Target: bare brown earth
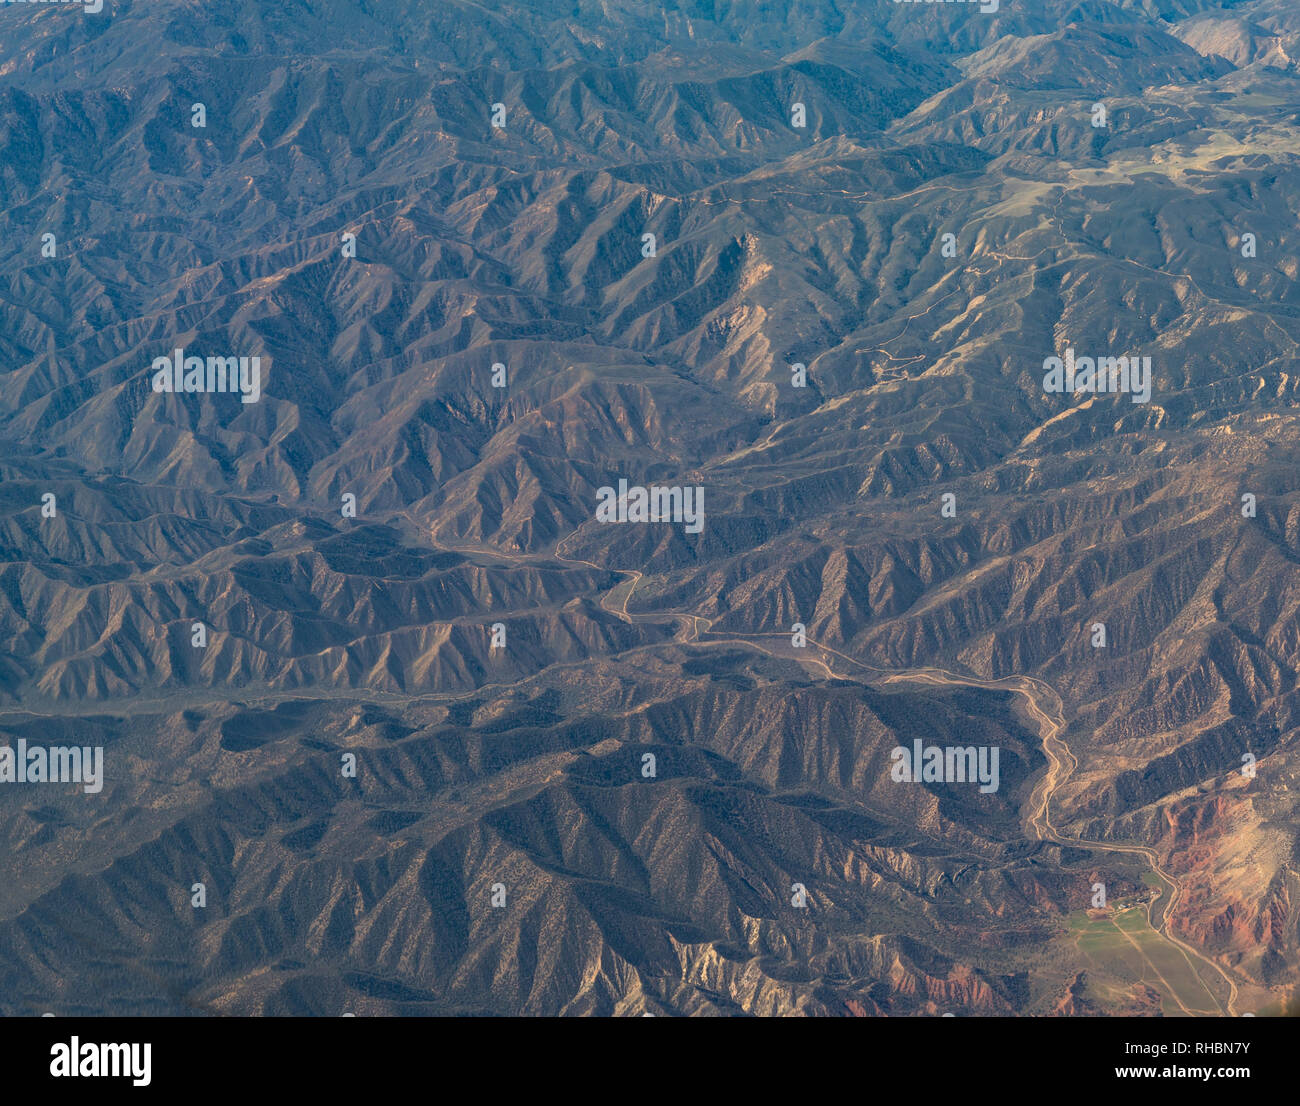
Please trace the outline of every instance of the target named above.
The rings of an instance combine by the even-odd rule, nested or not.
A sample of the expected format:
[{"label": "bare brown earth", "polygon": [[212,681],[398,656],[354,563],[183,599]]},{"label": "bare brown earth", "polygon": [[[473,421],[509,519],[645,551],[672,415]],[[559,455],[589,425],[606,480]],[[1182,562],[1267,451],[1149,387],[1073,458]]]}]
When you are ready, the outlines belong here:
[{"label": "bare brown earth", "polygon": [[[104,16],[6,4],[0,21],[0,740],[103,745],[105,787],[0,785],[0,1013],[1209,1016],[1277,1013],[1300,983],[1297,853],[1300,709],[1300,459],[1295,414],[1300,378],[1300,16],[1291,0],[1040,0],[984,16],[962,5],[543,2],[360,5],[352,0],[228,6],[152,0]],[[1042,362],[1066,350],[1153,358],[1152,400],[1045,393]],[[263,398],[153,392],[149,367],[174,351],[264,358]],[[889,753],[914,741],[1000,748],[1000,789],[893,782]],[[597,523],[598,491],[618,482],[703,488],[705,527]]]}]

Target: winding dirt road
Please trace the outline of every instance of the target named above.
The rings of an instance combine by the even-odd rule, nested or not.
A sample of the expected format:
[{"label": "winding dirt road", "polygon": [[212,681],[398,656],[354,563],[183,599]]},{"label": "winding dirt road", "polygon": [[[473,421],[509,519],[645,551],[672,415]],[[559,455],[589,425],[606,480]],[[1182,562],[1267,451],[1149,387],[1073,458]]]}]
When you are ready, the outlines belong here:
[{"label": "winding dirt road", "polygon": [[[1222,1014],[1234,1017],[1239,987],[1221,966],[1172,933],[1170,923],[1183,890],[1182,883],[1161,867],[1156,851],[1146,846],[1063,836],[1051,823],[1051,802],[1056,792],[1078,767],[1078,760],[1061,737],[1067,727],[1059,694],[1043,681],[1026,675],[987,680],[955,674],[935,667],[892,671],[865,663],[809,638],[807,657],[794,657],[790,649],[778,653],[763,647],[754,638],[780,638],[788,641],[790,635],[784,632],[746,635],[728,634],[725,638],[711,630],[712,620],[697,615],[669,612],[638,615],[627,612],[628,602],[644,574],[635,570],[613,569],[628,579],[612,588],[600,601],[602,608],[630,623],[677,621],[683,625],[674,640],[699,645],[743,645],[781,659],[798,659],[818,665],[833,679],[849,679],[833,669],[827,658],[833,658],[877,675],[876,683],[920,682],[936,686],[1009,690],[1022,696],[1029,715],[1038,726],[1049,768],[1031,794],[1028,824],[1038,838],[1068,847],[1133,855],[1143,859],[1161,885],[1159,894],[1147,903],[1147,920],[1152,929],[1185,957],[1190,969]],[[1198,963],[1223,980],[1229,990],[1225,1006],[1207,983]],[[582,527],[556,545],[555,559],[601,569],[591,562],[562,556],[559,548],[581,532]],[[1188,1016],[1196,1016],[1161,975],[1172,1001]],[[607,606],[605,601],[627,586],[618,606]],[[705,636],[718,636],[718,641],[703,641]],[[813,649],[823,656],[812,656]]]}]

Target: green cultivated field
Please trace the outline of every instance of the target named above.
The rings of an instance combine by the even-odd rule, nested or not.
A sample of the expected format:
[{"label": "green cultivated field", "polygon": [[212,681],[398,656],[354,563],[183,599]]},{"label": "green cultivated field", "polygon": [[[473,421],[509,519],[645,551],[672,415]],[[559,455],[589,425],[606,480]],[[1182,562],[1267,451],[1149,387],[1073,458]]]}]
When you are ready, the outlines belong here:
[{"label": "green cultivated field", "polygon": [[1167,1016],[1221,1016],[1224,1011],[1216,997],[1203,982],[1189,958],[1175,945],[1156,932],[1148,923],[1145,906],[1132,906],[1102,919],[1092,919],[1083,911],[1072,913],[1068,919],[1068,935],[1075,943],[1087,964],[1089,997],[1103,1006],[1122,1004],[1130,998],[1134,984],[1145,983],[1160,994],[1163,1013]]}]

